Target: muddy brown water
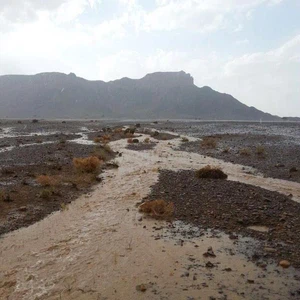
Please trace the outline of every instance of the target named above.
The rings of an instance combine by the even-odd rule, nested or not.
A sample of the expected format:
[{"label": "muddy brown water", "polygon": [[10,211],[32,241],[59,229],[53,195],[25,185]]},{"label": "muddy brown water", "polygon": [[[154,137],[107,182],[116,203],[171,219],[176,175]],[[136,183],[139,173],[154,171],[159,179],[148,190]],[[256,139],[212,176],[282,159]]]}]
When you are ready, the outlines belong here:
[{"label": "muddy brown water", "polygon": [[[247,173],[243,166],[235,165],[196,154],[176,151],[172,148],[177,148],[181,140],[160,141],[155,149],[139,152],[126,149],[126,141],[122,140],[111,143],[112,148],[123,153],[117,160],[121,168],[106,171],[104,182],[95,187],[91,194],[83,195],[64,210],[55,213],[33,225],[5,235],[0,241],[0,299],[7,299],[208,299],[212,297],[219,299],[292,299],[291,293],[299,289],[300,271],[293,268],[283,269],[274,264],[269,264],[266,272],[247,259],[240,249],[247,245],[255,247],[255,240],[247,239],[236,243],[223,233],[218,238],[208,233],[203,236],[186,239],[178,233],[177,239],[170,237],[156,239],[158,231],[153,231],[153,226],[160,227],[168,235],[164,222],[141,218],[135,205],[150,192],[150,188],[158,179],[158,168],[175,170],[197,168],[209,164],[222,167],[231,180],[239,181],[287,194],[293,193],[295,201],[300,201],[300,184],[292,182],[261,177]],[[216,258],[204,258],[203,253],[211,246],[216,254]],[[147,291],[141,292],[138,285],[142,285]],[[212,262],[213,268],[207,267],[208,262]]]}]

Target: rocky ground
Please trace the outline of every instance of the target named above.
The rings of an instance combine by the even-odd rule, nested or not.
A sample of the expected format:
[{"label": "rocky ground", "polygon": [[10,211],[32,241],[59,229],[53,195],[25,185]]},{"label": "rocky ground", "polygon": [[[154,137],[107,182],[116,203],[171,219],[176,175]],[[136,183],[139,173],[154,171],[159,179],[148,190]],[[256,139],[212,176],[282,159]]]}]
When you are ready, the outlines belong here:
[{"label": "rocky ground", "polygon": [[152,142],[150,143],[140,142],[138,143],[128,144],[126,148],[130,150],[139,151],[151,150],[155,148],[156,144],[157,143]]},{"label": "rocky ground", "polygon": [[[97,136],[107,135],[107,127],[113,140],[125,137],[120,134],[112,134],[112,130],[108,124],[89,122],[54,122],[40,121],[36,123],[29,121],[2,121],[0,125],[0,219],[0,235],[35,223],[54,211],[62,209],[80,195],[91,191],[91,187],[102,179],[92,174],[82,174],[75,171],[72,158],[105,155],[106,163],[101,166],[100,173],[104,170],[113,166],[108,162],[117,155],[102,143],[94,143],[90,132],[97,132]],[[49,186],[44,186],[38,183],[36,178],[41,175],[52,176],[57,181]]]},{"label": "rocky ground", "polygon": [[287,259],[296,267],[300,268],[300,241],[298,237],[300,236],[300,204],[281,194],[253,186],[228,180],[212,179],[200,179],[196,177],[194,171],[180,171],[178,172],[163,170],[160,174],[158,183],[152,187],[151,193],[145,200],[163,199],[174,203],[175,211],[174,218],[183,222],[197,226],[201,229],[213,229],[220,230],[229,234],[233,240],[238,239],[238,234],[245,236],[249,236],[262,241],[261,248],[250,257],[264,267],[267,266],[260,259],[272,258],[279,262],[281,260]]},{"label": "rocky ground", "polygon": [[288,138],[283,136],[270,136],[263,134],[257,135],[249,134],[245,135],[239,134],[216,134],[209,137],[215,141],[216,145],[213,147],[202,146],[201,141],[184,143],[180,148],[181,150],[194,152],[224,160],[230,162],[253,167],[266,176],[269,177],[300,182],[300,144],[297,144]]},{"label": "rocky ground", "polygon": [[[257,170],[267,177],[276,178],[300,182],[300,122],[265,123],[249,122],[203,122],[199,121],[189,122],[184,122],[160,121],[162,122],[147,124],[150,128],[176,132],[181,135],[186,135],[201,139],[208,137],[214,138],[216,142],[216,147],[201,147],[201,142],[187,142],[180,147],[180,150],[195,152],[227,161],[257,168]],[[249,155],[244,155],[240,152],[249,153]],[[259,151],[263,152],[258,155]]]}]

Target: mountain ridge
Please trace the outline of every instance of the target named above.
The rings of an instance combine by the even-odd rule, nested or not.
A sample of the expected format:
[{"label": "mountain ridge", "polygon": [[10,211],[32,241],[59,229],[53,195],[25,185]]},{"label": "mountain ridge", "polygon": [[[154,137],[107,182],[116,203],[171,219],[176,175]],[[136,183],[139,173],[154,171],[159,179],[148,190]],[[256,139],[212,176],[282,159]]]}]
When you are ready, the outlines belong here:
[{"label": "mountain ridge", "polygon": [[192,76],[184,71],[178,72],[158,72],[147,74],[139,79],[133,79],[126,77],[116,80],[107,82],[99,80],[91,81],[77,76],[73,73],[67,74],[56,72],[48,72],[31,75],[0,75],[0,102],[1,108],[0,117],[21,118],[29,118],[34,117],[55,119],[56,118],[130,118],[137,119],[166,118],[173,119],[234,120],[258,120],[271,121],[282,120],[277,116],[265,113],[253,107],[249,107],[228,94],[218,92],[207,86],[197,87]]}]

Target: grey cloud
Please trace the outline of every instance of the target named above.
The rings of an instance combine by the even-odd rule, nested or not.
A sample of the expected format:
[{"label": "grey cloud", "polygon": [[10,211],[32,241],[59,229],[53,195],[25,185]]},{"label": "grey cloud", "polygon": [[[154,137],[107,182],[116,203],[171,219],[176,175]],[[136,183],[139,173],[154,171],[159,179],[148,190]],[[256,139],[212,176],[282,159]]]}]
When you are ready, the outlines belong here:
[{"label": "grey cloud", "polygon": [[33,0],[27,0],[23,1],[17,0],[0,0],[0,17],[6,21],[14,23],[18,22],[18,23],[34,21],[37,17],[37,11],[52,11],[56,9],[68,0],[53,0],[49,1]]}]

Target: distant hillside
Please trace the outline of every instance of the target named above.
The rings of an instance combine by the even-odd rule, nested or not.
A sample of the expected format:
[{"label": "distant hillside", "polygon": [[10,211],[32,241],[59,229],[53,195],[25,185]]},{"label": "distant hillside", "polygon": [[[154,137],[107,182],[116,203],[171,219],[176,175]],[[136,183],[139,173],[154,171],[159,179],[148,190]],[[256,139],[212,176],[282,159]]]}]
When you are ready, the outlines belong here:
[{"label": "distant hillside", "polygon": [[206,120],[257,120],[272,121],[281,120],[281,118],[260,111],[253,107],[246,106],[230,95],[218,92],[208,87],[200,88],[194,85],[192,76],[182,71],[180,72],[162,72],[149,74],[141,79],[135,79],[123,78],[119,80],[109,82],[97,81],[89,81],[78,77],[74,74],[50,73],[45,73],[34,75],[10,75],[0,76],[0,117],[19,118],[135,118],[141,119],[150,118],[196,118]]},{"label": "distant hillside", "polygon": [[283,117],[282,120],[285,121],[300,122],[300,117]]}]

